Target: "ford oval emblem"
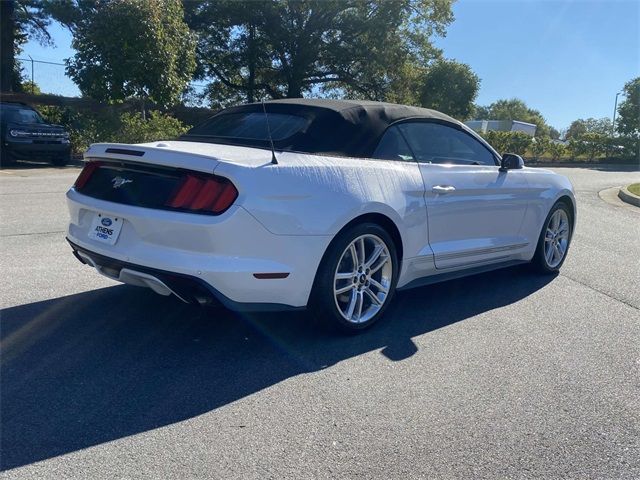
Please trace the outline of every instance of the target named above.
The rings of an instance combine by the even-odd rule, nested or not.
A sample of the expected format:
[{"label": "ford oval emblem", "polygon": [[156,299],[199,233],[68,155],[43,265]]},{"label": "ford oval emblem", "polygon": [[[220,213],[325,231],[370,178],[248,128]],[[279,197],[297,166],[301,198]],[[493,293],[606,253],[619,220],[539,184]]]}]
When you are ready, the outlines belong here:
[{"label": "ford oval emblem", "polygon": [[101,221],[102,225],[106,227],[109,227],[112,223],[111,219],[107,218],[103,218]]}]

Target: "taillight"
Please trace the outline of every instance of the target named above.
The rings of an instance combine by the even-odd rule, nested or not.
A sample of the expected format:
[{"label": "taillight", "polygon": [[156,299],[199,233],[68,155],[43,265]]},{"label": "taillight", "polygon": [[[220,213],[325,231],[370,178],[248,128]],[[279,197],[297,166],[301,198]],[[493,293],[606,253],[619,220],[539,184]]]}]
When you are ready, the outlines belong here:
[{"label": "taillight", "polygon": [[86,184],[95,171],[102,165],[102,162],[97,161],[93,161],[86,164],[76,180],[74,184],[74,188],[78,190],[83,188]]},{"label": "taillight", "polygon": [[231,206],[236,199],[238,195],[237,189],[228,179],[217,176],[202,176],[191,174],[187,174],[182,180],[178,187],[171,197],[165,205],[173,208],[197,211],[204,211],[219,214],[223,212]]}]

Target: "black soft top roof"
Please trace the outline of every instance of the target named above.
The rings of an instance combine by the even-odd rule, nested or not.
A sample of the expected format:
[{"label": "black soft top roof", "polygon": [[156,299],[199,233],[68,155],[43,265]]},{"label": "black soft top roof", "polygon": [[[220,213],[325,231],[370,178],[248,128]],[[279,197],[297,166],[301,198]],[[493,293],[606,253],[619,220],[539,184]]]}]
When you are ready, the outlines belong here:
[{"label": "black soft top roof", "polygon": [[[328,99],[296,98],[290,99],[272,100],[265,102],[265,106],[276,105],[287,105],[294,111],[298,106],[330,110],[338,113],[346,120],[356,123],[363,123],[366,118],[379,120],[387,125],[401,119],[417,117],[434,118],[457,123],[454,119],[440,112],[429,109],[383,102],[360,100],[340,100]],[[255,106],[261,108],[262,103],[254,103],[235,108]]]},{"label": "black soft top roof", "polygon": [[[300,98],[296,99],[270,100],[264,103],[264,109],[269,113],[277,113],[301,116],[309,119],[306,128],[290,138],[274,142],[276,149],[309,153],[322,153],[354,157],[370,157],[387,127],[395,122],[411,118],[430,119],[461,125],[457,120],[437,111],[423,108],[370,101],[319,99]],[[221,115],[233,113],[263,113],[263,103],[253,103],[228,108],[221,111],[202,125],[185,134],[181,139],[195,141],[209,141],[213,143],[230,143],[269,148],[268,141],[243,139],[238,142],[233,140],[214,137],[209,138],[199,133],[206,129],[206,123]]]}]

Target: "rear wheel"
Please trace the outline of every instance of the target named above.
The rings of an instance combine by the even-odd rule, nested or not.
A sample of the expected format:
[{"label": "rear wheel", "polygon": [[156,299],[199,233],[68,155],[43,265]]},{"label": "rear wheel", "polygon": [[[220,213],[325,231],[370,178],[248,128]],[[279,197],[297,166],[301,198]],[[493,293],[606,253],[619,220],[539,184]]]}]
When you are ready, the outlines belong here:
[{"label": "rear wheel", "polygon": [[398,267],[396,248],[389,234],[379,225],[371,223],[364,223],[355,226],[340,234],[330,246],[320,266],[312,294],[312,307],[320,320],[329,325],[350,332],[356,332],[367,328],[380,319],[392,299],[397,281]]},{"label": "rear wheel", "polygon": [[569,246],[573,230],[573,221],[569,207],[563,202],[557,202],[550,211],[546,219],[540,234],[536,251],[532,261],[532,266],[538,271],[544,273],[553,273],[558,272],[564,262]]}]

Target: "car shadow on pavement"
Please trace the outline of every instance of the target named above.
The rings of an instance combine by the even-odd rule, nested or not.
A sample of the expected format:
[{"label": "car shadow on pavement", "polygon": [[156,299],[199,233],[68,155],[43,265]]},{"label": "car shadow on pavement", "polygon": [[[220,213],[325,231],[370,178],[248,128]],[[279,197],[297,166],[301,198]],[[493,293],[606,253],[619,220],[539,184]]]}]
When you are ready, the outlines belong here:
[{"label": "car shadow on pavement", "polygon": [[303,313],[245,315],[219,310],[206,310],[190,306],[136,287],[116,286],[6,309],[0,312],[2,325],[1,430],[1,469],[5,470],[189,419],[250,395],[293,376],[323,369],[349,358],[377,349],[390,361],[402,361],[418,351],[412,338],[522,299],[548,284],[554,277],[533,275],[521,267],[504,270],[399,293],[383,321],[372,329],[357,336],[343,336],[322,330]]}]

